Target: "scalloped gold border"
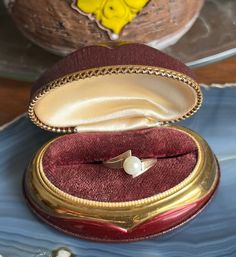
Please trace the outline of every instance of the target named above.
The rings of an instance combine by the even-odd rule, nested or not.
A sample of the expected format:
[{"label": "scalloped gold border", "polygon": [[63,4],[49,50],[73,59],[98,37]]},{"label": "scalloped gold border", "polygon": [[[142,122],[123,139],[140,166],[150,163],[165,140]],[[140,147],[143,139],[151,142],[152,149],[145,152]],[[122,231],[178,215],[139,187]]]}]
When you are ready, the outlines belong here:
[{"label": "scalloped gold border", "polygon": [[181,73],[172,70],[155,67],[151,66],[131,65],[120,65],[116,66],[109,66],[101,67],[90,69],[83,71],[79,71],[65,76],[53,81],[42,88],[34,97],[29,105],[28,114],[31,120],[38,126],[43,129],[48,130],[53,132],[64,133],[69,133],[76,132],[76,129],[73,127],[61,128],[63,127],[52,127],[45,124],[40,121],[36,115],[34,111],[34,107],[37,101],[51,90],[65,85],[65,84],[83,79],[100,76],[111,74],[149,74],[176,80],[181,82],[186,85],[194,89],[196,93],[196,103],[191,110],[186,113],[178,118],[172,120],[160,122],[160,125],[165,125],[174,123],[180,121],[189,117],[195,113],[200,107],[203,99],[199,84],[191,78]]},{"label": "scalloped gold border", "polygon": [[39,151],[28,168],[27,188],[30,193],[30,197],[35,204],[51,215],[66,218],[84,219],[110,223],[125,229],[131,229],[157,215],[193,202],[202,198],[214,189],[218,180],[217,169],[217,164],[214,155],[206,142],[201,137],[191,130],[179,127],[172,127],[189,135],[195,142],[198,149],[198,161],[193,171],[184,181],[167,191],[144,199],[134,201],[122,202],[101,202],[82,199],[68,194],[55,187],[47,178],[43,170],[42,163],[43,156],[48,147],[54,140],[51,141],[44,146]]}]

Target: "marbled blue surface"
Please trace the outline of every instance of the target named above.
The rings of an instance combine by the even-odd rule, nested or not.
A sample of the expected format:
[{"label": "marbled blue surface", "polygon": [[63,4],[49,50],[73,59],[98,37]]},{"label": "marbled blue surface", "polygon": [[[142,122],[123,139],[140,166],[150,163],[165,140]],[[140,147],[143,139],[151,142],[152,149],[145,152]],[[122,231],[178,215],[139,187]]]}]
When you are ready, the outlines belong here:
[{"label": "marbled blue surface", "polygon": [[213,88],[204,90],[204,104],[200,111],[182,124],[200,133],[208,142],[220,160],[222,175],[220,186],[216,196],[207,208],[194,220],[176,231],[159,238],[128,244],[108,244],[84,241],[62,234],[39,221],[30,211],[25,204],[22,193],[22,178],[25,167],[36,150],[53,135],[36,127],[24,116],[0,132],[0,254],[6,257],[49,257],[51,250],[61,247],[68,247],[76,256],[87,257],[186,257],[196,256],[201,257],[215,257],[236,256],[236,88],[219,89]]}]

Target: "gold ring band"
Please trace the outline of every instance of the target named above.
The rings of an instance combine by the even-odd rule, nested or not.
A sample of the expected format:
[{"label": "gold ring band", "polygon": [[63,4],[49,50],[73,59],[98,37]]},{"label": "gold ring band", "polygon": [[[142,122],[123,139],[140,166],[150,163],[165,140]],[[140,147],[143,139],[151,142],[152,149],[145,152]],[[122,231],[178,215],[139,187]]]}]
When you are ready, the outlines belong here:
[{"label": "gold ring band", "polygon": [[156,164],[157,160],[157,159],[152,158],[148,159],[140,159],[136,156],[132,156],[132,152],[133,151],[129,150],[109,160],[103,162],[103,165],[109,168],[114,169],[119,169],[123,168],[126,173],[130,175],[134,178],[139,176],[151,168]]}]

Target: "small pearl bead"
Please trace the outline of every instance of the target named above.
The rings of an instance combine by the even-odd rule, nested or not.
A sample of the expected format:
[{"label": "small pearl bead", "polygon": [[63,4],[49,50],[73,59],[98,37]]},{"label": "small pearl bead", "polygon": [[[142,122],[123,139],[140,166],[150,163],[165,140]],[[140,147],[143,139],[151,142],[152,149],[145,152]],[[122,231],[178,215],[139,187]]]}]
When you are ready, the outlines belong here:
[{"label": "small pearl bead", "polygon": [[119,35],[118,35],[114,33],[110,35],[110,39],[114,41],[119,39]]},{"label": "small pearl bead", "polygon": [[138,175],[142,170],[142,163],[140,159],[134,156],[131,156],[129,157],[124,161],[123,166],[124,169],[127,174],[134,176]]}]

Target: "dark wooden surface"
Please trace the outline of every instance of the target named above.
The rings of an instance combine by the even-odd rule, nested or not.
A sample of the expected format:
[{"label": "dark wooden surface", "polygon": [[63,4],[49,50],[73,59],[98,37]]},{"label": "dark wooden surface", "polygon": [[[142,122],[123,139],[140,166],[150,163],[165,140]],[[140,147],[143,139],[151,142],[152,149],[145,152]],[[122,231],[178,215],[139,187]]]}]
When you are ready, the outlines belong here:
[{"label": "dark wooden surface", "polygon": [[[31,87],[31,83],[19,81],[12,80],[3,78],[0,78],[0,125],[10,121],[17,116],[21,114],[27,110]],[[236,56],[230,58],[223,61],[200,68],[196,69],[195,72],[197,74],[198,80],[201,83],[211,84],[214,83],[222,83],[220,84],[229,83],[236,83]]]}]

